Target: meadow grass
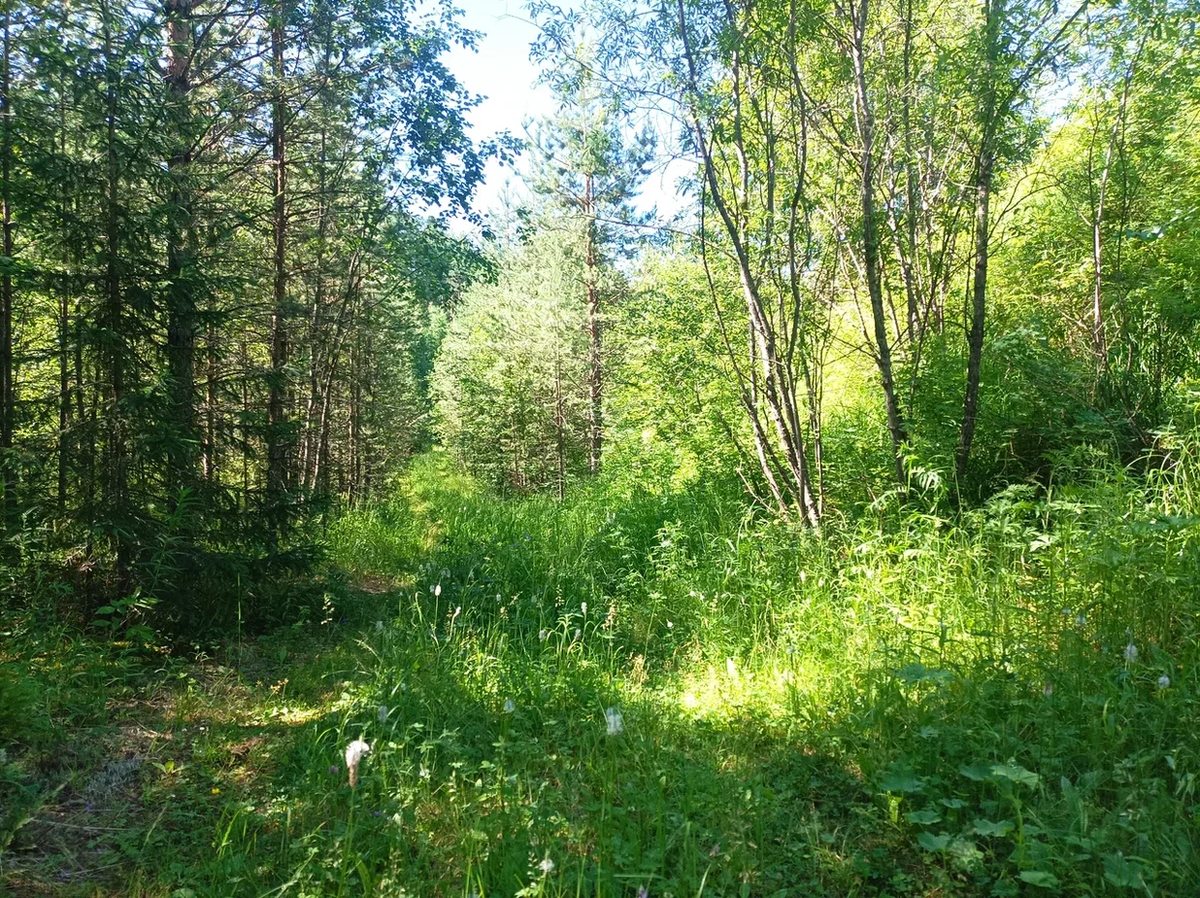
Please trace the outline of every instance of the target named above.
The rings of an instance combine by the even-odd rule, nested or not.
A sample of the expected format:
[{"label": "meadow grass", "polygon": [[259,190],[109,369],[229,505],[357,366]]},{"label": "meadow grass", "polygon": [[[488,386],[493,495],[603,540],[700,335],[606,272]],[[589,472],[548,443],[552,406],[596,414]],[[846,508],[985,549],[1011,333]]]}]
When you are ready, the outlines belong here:
[{"label": "meadow grass", "polygon": [[[659,494],[596,483],[560,503],[545,497],[502,499],[455,472],[446,455],[420,457],[388,503],[344,516],[330,528],[330,556],[373,586],[338,609],[324,636],[265,639],[252,655],[269,669],[256,683],[241,670],[221,703],[203,684],[170,690],[163,714],[194,739],[192,778],[160,761],[143,780],[142,809],[170,806],[158,852],[129,850],[146,895],[427,895],[666,896],[1139,894],[1188,896],[1198,892],[1196,615],[1200,594],[1200,532],[1189,466],[1147,480],[1108,470],[1064,486],[1012,488],[979,510],[952,515],[914,506],[881,505],[869,522],[807,534],[749,513],[736,492],[709,483]],[[357,738],[371,745],[350,788],[344,751]],[[192,845],[171,847],[182,813],[193,815]]]}]

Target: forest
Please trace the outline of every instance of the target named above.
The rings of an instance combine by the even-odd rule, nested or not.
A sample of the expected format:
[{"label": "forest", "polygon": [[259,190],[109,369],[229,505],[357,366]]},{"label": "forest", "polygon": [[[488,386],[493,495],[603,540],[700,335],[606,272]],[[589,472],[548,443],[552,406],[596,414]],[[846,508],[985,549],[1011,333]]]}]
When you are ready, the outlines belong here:
[{"label": "forest", "polygon": [[[592,896],[608,898],[1197,895],[1200,888],[1200,4],[1197,0],[574,0],[184,0],[0,0],[0,895],[162,898],[266,896]],[[529,54],[555,110],[494,134],[472,124],[481,103],[453,63],[480,48],[480,8],[530,24]],[[514,183],[485,209],[482,191],[499,170]]]}]

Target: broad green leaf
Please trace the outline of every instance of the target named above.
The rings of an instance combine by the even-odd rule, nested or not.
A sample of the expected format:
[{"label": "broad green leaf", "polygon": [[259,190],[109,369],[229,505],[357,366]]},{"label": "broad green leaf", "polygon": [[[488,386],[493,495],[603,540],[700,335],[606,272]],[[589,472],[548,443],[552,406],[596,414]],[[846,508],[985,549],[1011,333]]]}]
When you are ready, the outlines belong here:
[{"label": "broad green leaf", "polygon": [[1042,871],[1022,871],[1019,875],[1020,879],[1028,884],[1042,888],[1052,889],[1058,887],[1059,881],[1056,876],[1048,872]]},{"label": "broad green leaf", "polygon": [[1014,826],[1013,822],[1008,819],[995,822],[980,818],[974,821],[973,826],[974,832],[982,836],[989,837],[1003,837],[1013,830]]},{"label": "broad green leaf", "polygon": [[945,850],[949,844],[951,839],[949,835],[944,833],[936,835],[927,832],[923,832],[918,835],[917,842],[924,849],[931,852],[940,852]]},{"label": "broad green leaf", "polygon": [[1039,781],[1039,775],[1019,765],[1011,764],[993,764],[993,776],[1031,787],[1035,788]]},{"label": "broad green leaf", "polygon": [[927,809],[906,813],[905,818],[908,822],[923,825],[933,824],[941,820],[941,816],[939,812],[931,809]]},{"label": "broad green leaf", "polygon": [[924,780],[910,773],[898,772],[889,772],[880,783],[880,787],[884,792],[901,793],[914,793],[922,791],[924,787]]}]

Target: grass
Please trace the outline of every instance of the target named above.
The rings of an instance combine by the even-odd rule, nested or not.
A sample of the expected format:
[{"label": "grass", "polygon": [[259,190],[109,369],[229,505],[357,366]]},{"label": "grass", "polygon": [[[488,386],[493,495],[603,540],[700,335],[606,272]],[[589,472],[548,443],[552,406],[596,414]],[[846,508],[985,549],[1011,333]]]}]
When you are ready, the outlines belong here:
[{"label": "grass", "polygon": [[[979,510],[955,516],[881,506],[872,522],[805,535],[748,515],[735,492],[710,484],[659,494],[592,485],[559,504],[546,498],[499,499],[453,471],[440,452],[418,459],[391,502],[345,516],[330,529],[330,556],[368,589],[332,598],[327,622],[229,648],[220,662],[121,655],[71,635],[12,630],[5,660],[33,673],[16,681],[45,725],[6,758],[3,776],[23,809],[0,865],[15,895],[631,895],[671,896],[1193,894],[1200,879],[1196,676],[1200,549],[1190,465],[1148,482],[1114,470],[1076,477],[1072,486],[1012,489]],[[344,749],[359,737],[371,745],[355,789],[348,786]]]}]

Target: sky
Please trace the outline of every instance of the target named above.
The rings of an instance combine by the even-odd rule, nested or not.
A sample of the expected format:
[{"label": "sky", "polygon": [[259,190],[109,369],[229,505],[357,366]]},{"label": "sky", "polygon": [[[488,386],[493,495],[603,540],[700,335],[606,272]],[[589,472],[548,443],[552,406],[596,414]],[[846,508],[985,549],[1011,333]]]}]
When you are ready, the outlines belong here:
[{"label": "sky", "polygon": [[[523,0],[457,0],[456,5],[465,12],[462,21],[465,26],[483,34],[475,52],[455,46],[447,57],[449,67],[470,92],[484,96],[484,101],[471,112],[472,134],[478,140],[506,130],[520,138],[526,137],[526,121],[553,114],[555,103],[549,87],[535,86],[539,69],[528,57],[530,45],[537,37],[537,27],[528,19]],[[675,163],[648,178],[637,204],[642,209],[657,207],[660,213],[671,215],[684,205],[675,188],[675,181],[688,170],[686,165]],[[498,207],[506,189],[517,195],[525,192],[517,173],[493,161],[488,164],[484,183],[477,191],[474,208],[482,214]],[[570,9],[576,5],[569,0],[558,0],[559,7]],[[527,156],[517,160],[517,169],[523,171],[527,163]]]}]

